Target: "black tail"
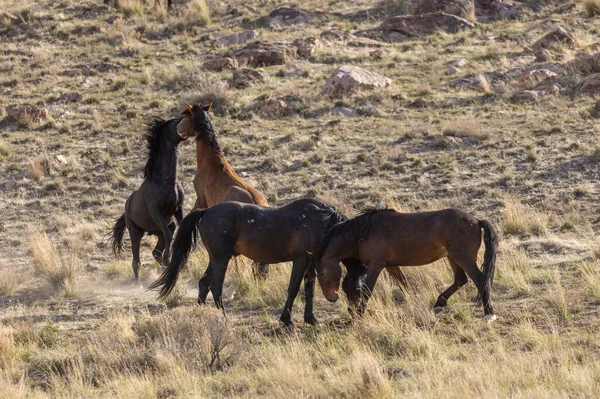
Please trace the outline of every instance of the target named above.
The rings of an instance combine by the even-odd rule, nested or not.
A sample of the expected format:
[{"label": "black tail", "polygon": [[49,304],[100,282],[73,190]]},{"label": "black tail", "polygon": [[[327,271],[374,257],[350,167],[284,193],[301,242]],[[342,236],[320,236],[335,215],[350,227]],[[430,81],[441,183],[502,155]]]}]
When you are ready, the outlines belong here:
[{"label": "black tail", "polygon": [[[495,270],[496,255],[498,244],[498,238],[493,228],[490,223],[484,220],[480,220],[479,225],[484,231],[484,243],[485,247],[484,260],[482,267],[482,272],[485,278],[485,286],[484,290],[487,290],[488,296],[491,295]],[[481,299],[479,294],[478,299],[479,301]]]},{"label": "black tail", "polygon": [[110,234],[109,241],[112,247],[113,251],[115,255],[119,255],[123,250],[123,239],[126,227],[125,214],[123,214],[115,223],[113,227],[109,233]]},{"label": "black tail", "polygon": [[198,229],[200,222],[206,209],[198,209],[188,214],[180,223],[172,248],[172,254],[170,263],[160,277],[153,283],[149,287],[149,289],[154,289],[162,286],[159,294],[159,298],[164,298],[172,291],[177,281],[179,273],[185,265],[191,251],[196,245],[199,232]]}]

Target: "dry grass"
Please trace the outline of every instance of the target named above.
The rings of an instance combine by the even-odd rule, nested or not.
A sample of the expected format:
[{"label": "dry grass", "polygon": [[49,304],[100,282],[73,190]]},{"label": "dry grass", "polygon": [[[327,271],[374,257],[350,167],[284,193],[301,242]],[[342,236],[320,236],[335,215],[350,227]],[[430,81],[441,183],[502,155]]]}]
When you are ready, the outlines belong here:
[{"label": "dry grass", "polygon": [[29,236],[29,240],[33,261],[34,269],[36,273],[44,278],[50,283],[66,297],[75,297],[77,294],[77,278],[81,270],[81,265],[79,260],[71,254],[63,257],[61,257],[53,244],[45,232],[41,232],[31,229]]},{"label": "dry grass", "polygon": [[584,8],[586,12],[589,17],[594,17],[598,15],[600,15],[600,0],[583,0],[582,3]]},{"label": "dry grass", "polygon": [[[259,69],[267,80],[243,89],[230,87],[231,71],[207,72],[201,66],[208,55],[231,57],[239,45],[214,47],[214,39],[250,28],[260,31],[259,41],[285,43],[336,28],[347,34],[376,27],[385,16],[413,10],[414,1],[308,1],[297,6],[326,13],[321,18],[304,25],[269,28],[264,19],[273,9],[289,2],[239,1],[206,2],[176,1],[170,12],[154,7],[154,0],[123,2],[124,8],[103,5],[101,0],[61,1],[8,0],[3,8],[17,17],[0,16],[0,86],[6,88],[0,111],[14,104],[34,104],[47,109],[55,121],[3,120],[0,136],[0,284],[0,369],[0,396],[12,398],[337,397],[596,397],[599,391],[598,246],[598,122],[587,112],[595,107],[595,99],[576,95],[584,75],[559,77],[569,93],[544,94],[536,105],[510,103],[514,83],[507,78],[515,68],[530,67],[532,42],[552,30],[547,21],[560,17],[562,26],[581,40],[578,49],[559,48],[554,67],[590,50],[600,26],[599,18],[581,18],[582,7],[570,9],[548,1],[528,1],[536,7],[515,20],[479,24],[476,29],[450,34],[440,32],[395,43],[378,43],[355,39],[325,41],[313,56]],[[246,180],[266,194],[272,207],[303,197],[315,197],[332,204],[349,216],[366,207],[387,204],[411,212],[456,207],[490,221],[501,235],[492,301],[499,320],[487,326],[472,281],[458,291],[441,314],[430,311],[438,295],[453,282],[448,262],[405,269],[409,285],[397,288],[383,272],[364,318],[351,320],[344,297],[332,305],[315,289],[315,315],[321,324],[312,327],[302,322],[304,303],[302,288],[293,307],[294,331],[283,331],[277,320],[286,298],[292,264],[273,265],[266,281],[253,279],[251,261],[240,256],[229,265],[224,291],[225,313],[196,303],[197,283],[208,265],[206,251],[196,248],[173,297],[165,303],[132,281],[131,252],[116,260],[100,238],[122,211],[127,198],[141,183],[146,151],[141,135],[144,119],[176,117],[186,100],[213,103],[212,121],[227,159]],[[355,65],[387,75],[395,83],[387,90],[359,91],[334,102],[320,94],[329,74],[340,65]],[[195,148],[189,141],[180,146],[178,177],[186,192],[185,213],[194,205]],[[157,237],[144,237],[141,249],[142,285],[149,285],[160,271],[151,254]],[[291,106],[290,114],[269,118],[257,117],[256,106],[267,97],[283,98]],[[361,118],[334,118],[329,111],[338,104],[364,112]],[[461,72],[447,76],[447,60],[467,59]],[[56,295],[56,289],[74,291],[66,281],[77,282],[77,298]],[[40,225],[30,241],[23,226]],[[67,101],[71,92],[82,96],[80,101]],[[448,85],[453,80],[469,82],[464,86]],[[488,76],[479,86],[476,76]]]},{"label": "dry grass", "polygon": [[530,235],[539,236],[543,236],[547,234],[548,228],[548,215],[527,206],[516,200],[509,199],[509,200],[504,201],[505,205],[504,211],[502,228],[505,235],[526,236]]}]

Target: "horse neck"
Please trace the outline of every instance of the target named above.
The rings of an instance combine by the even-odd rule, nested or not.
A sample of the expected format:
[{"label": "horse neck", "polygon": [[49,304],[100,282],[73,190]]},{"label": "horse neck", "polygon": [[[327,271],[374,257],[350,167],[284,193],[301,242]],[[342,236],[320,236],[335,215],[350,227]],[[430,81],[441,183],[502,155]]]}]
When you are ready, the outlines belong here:
[{"label": "horse neck", "polygon": [[153,180],[162,185],[171,186],[175,186],[177,181],[178,161],[178,151],[177,146],[172,143],[165,140],[161,145],[159,155],[153,162],[152,175]]},{"label": "horse neck", "polygon": [[197,169],[197,170],[206,169],[222,169],[224,161],[223,157],[214,150],[206,139],[196,140]]},{"label": "horse neck", "polygon": [[355,241],[347,232],[345,233],[339,234],[332,237],[326,250],[325,249],[324,257],[339,259],[341,260],[353,257],[357,257],[358,253],[358,249]]}]

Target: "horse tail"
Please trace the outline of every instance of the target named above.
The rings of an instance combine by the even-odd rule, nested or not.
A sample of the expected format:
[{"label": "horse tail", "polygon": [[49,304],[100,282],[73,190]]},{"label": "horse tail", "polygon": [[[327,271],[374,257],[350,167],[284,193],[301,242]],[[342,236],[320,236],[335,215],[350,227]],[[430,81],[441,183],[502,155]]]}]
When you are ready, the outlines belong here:
[{"label": "horse tail", "polygon": [[[496,233],[490,223],[484,220],[479,220],[479,226],[484,230],[484,243],[485,247],[484,260],[482,267],[482,273],[484,274],[485,280],[484,291],[487,291],[489,297],[492,289],[495,270],[496,256],[498,244],[498,238]],[[482,296],[478,293],[478,301]]]},{"label": "horse tail", "polygon": [[162,286],[159,293],[159,298],[164,298],[172,291],[177,281],[179,273],[185,265],[191,251],[196,245],[199,232],[199,224],[206,209],[197,209],[188,214],[181,222],[179,226],[173,243],[171,260],[166,269],[158,279],[148,287],[154,289]]},{"label": "horse tail", "polygon": [[113,227],[109,233],[110,237],[109,238],[109,242],[112,247],[113,253],[118,256],[123,250],[123,239],[126,227],[125,214],[122,214],[120,218],[118,218]]}]

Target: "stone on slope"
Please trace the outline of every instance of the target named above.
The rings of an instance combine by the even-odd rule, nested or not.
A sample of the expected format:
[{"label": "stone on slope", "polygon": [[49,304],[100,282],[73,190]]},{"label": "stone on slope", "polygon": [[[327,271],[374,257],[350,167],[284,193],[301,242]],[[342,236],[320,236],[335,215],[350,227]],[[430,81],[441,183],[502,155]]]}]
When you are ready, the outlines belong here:
[{"label": "stone on slope", "polygon": [[249,41],[256,39],[259,35],[259,32],[252,30],[248,30],[246,31],[240,32],[225,36],[219,38],[214,41],[214,44],[218,46],[240,45],[245,44]]},{"label": "stone on slope", "polygon": [[579,90],[579,94],[584,94],[590,96],[596,96],[600,95],[600,73],[596,73],[588,76]]},{"label": "stone on slope", "polygon": [[456,33],[461,30],[466,29],[471,29],[475,27],[473,23],[463,18],[450,14],[438,12],[421,15],[405,15],[392,17],[382,21],[378,29],[381,30],[398,32],[409,37],[417,37],[430,34],[436,31],[441,30],[448,33]]},{"label": "stone on slope", "polygon": [[258,71],[246,68],[235,70],[233,72],[233,80],[232,85],[236,88],[245,88],[255,84],[261,83],[266,80],[264,75]]},{"label": "stone on slope", "polygon": [[279,27],[289,25],[305,24],[317,18],[317,14],[311,12],[300,8],[292,7],[282,7],[271,12],[267,18],[267,24],[272,27]]},{"label": "stone on slope", "polygon": [[247,46],[234,52],[234,55],[240,65],[247,65],[257,67],[277,65],[285,65],[287,61],[296,57],[297,51],[296,47],[287,44],[273,43],[256,43]]},{"label": "stone on slope", "polygon": [[332,73],[327,80],[322,93],[333,96],[341,96],[353,93],[359,89],[371,89],[379,87],[388,87],[392,85],[392,80],[380,74],[355,66],[341,66]]}]

